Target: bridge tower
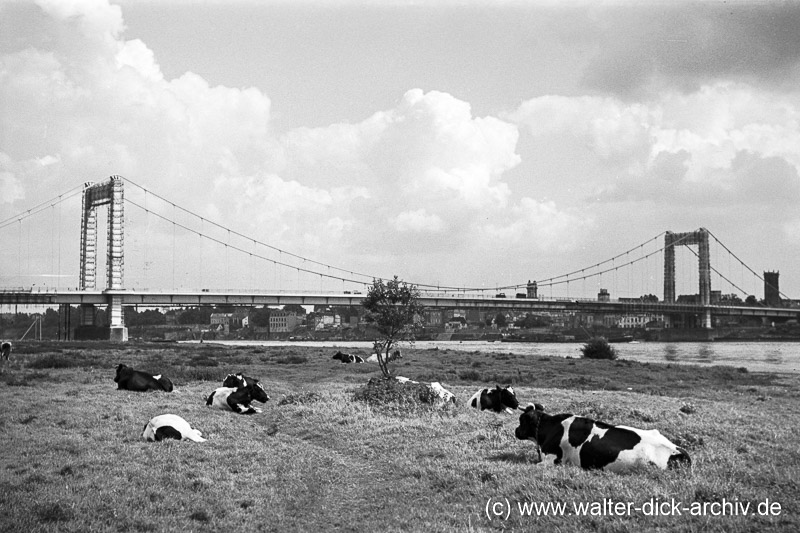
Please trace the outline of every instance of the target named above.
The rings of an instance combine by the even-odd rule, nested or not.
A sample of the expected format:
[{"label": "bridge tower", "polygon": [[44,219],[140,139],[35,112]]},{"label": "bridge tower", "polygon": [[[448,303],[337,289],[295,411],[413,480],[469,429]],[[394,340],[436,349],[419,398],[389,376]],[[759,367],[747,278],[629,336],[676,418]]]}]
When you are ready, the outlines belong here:
[{"label": "bridge tower", "polygon": [[[96,290],[97,249],[98,237],[97,206],[108,205],[106,280],[106,289],[119,290],[123,289],[123,268],[124,208],[123,180],[121,176],[111,176],[107,181],[97,184],[88,182],[84,185],[82,207],[80,266],[79,289],[84,290]],[[127,341],[127,329],[124,325],[124,316],[120,297],[112,294],[109,299],[110,340]],[[92,304],[81,305],[81,326],[95,326],[95,310]]]},{"label": "bridge tower", "polygon": [[765,271],[763,275],[764,283],[764,300],[767,306],[772,307],[782,307],[782,301],[779,288],[779,271]]},{"label": "bridge tower", "polygon": [[[698,245],[699,267],[699,289],[700,305],[709,306],[711,302],[711,291],[709,233],[707,229],[701,228],[693,232],[680,233],[666,232],[665,236],[664,261],[664,303],[675,303],[676,299],[675,288],[675,245]],[[711,329],[712,324],[710,310],[705,310],[702,319],[702,327]]]}]

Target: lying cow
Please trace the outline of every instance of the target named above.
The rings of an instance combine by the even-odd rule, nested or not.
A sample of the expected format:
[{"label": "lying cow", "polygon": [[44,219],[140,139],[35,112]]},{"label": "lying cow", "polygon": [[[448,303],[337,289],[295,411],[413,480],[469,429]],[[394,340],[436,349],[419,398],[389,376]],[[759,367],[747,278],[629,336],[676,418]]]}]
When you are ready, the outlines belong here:
[{"label": "lying cow", "polygon": [[511,413],[515,410],[519,408],[519,403],[512,387],[501,388],[498,384],[495,389],[485,388],[478,391],[470,398],[468,405],[473,408],[480,410],[491,410],[498,413],[503,412]]},{"label": "lying cow", "polygon": [[10,356],[12,349],[12,344],[7,341],[3,341],[0,345],[0,358],[4,361],[10,361]]},{"label": "lying cow", "polygon": [[456,403],[456,398],[454,394],[446,389],[438,382],[431,382],[430,387],[431,391],[440,399],[445,402],[449,402]]},{"label": "lying cow", "polygon": [[148,441],[160,441],[165,439],[188,440],[196,442],[205,442],[206,438],[202,438],[200,431],[192,428],[183,418],[173,414],[164,414],[152,418],[145,426],[142,433],[142,437]]},{"label": "lying cow", "polygon": [[234,380],[238,380],[243,385],[229,386],[224,386],[216,389],[210,394],[206,400],[206,405],[225,410],[229,410],[241,414],[253,414],[260,413],[261,409],[250,404],[253,400],[265,403],[270,399],[262,385],[257,379],[245,377],[240,374],[227,376],[224,383],[234,384]]},{"label": "lying cow", "polygon": [[401,376],[395,376],[394,379],[401,384],[407,384],[420,385],[427,388],[436,398],[444,402],[449,402],[456,403],[456,399],[454,394],[445,388],[438,382],[432,382],[429,384],[421,384],[417,381],[412,380],[409,378]]},{"label": "lying cow", "polygon": [[580,466],[585,469],[602,469],[618,472],[637,464],[653,464],[662,469],[672,468],[678,465],[691,465],[691,459],[686,451],[671,442],[657,430],[645,430],[624,426],[616,426],[571,414],[548,415],[539,405],[528,405],[520,418],[520,424],[515,433],[517,439],[534,441],[545,456],[553,456],[553,464],[567,463]]},{"label": "lying cow", "polygon": [[340,352],[342,351],[338,351],[331,359],[338,360],[343,363],[364,363],[364,358],[358,355],[346,353]]},{"label": "lying cow", "polygon": [[116,375],[114,381],[118,383],[118,390],[122,389],[127,390],[141,392],[152,390],[169,392],[173,392],[173,384],[169,379],[160,375],[152,375],[141,371],[135,370],[123,364],[119,364],[116,371]]},{"label": "lying cow", "polygon": [[256,383],[260,381],[258,379],[245,376],[240,373],[235,374],[228,374],[223,381],[222,386],[232,388],[246,387],[250,383]]},{"label": "lying cow", "polygon": [[[386,362],[391,362],[398,359],[402,359],[402,352],[398,349],[388,355],[388,358],[385,357]],[[369,357],[365,359],[365,362],[372,363],[378,363],[378,353],[372,353]]]}]

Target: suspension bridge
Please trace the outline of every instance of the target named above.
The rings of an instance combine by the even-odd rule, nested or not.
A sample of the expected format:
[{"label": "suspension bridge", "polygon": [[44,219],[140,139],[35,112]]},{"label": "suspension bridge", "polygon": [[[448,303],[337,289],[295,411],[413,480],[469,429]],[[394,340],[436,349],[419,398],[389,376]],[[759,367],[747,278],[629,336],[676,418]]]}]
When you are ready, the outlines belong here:
[{"label": "suspension bridge", "polygon": [[[115,175],[100,183],[86,183],[0,222],[0,243],[6,251],[6,268],[0,276],[0,306],[80,306],[82,326],[95,326],[96,308],[107,305],[111,339],[127,340],[123,306],[178,307],[220,305],[254,306],[311,305],[359,306],[365,292],[375,279],[389,277],[358,272],[299,255],[246,235],[189,210],[127,179]],[[440,308],[482,308],[601,314],[657,314],[663,316],[667,327],[689,327],[712,328],[714,316],[755,317],[765,320],[799,319],[800,309],[785,305],[792,300],[779,290],[778,272],[756,273],[706,228],[680,233],[668,231],[608,259],[558,276],[490,287],[460,287],[404,280],[420,289],[422,305]],[[79,235],[70,220],[79,197],[81,214]],[[246,288],[211,289],[222,280],[238,282]],[[34,274],[36,267],[47,266],[48,274]],[[104,228],[100,226],[100,209],[106,209]],[[603,285],[613,286],[614,299],[605,287],[589,295]],[[688,250],[688,260],[675,261]],[[763,300],[752,298],[763,289]],[[16,265],[16,275],[7,265]]]}]

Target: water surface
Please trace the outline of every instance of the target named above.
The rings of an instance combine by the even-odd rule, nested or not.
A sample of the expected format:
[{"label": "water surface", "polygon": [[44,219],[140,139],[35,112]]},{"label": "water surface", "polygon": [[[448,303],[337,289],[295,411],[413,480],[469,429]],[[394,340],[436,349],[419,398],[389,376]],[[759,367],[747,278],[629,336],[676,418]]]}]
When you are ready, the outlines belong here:
[{"label": "water surface", "polygon": [[[725,365],[746,368],[751,371],[787,372],[800,374],[800,342],[706,342],[690,343],[637,342],[613,344],[620,358],[643,362],[712,365]],[[416,349],[430,349],[434,348],[486,353],[508,353],[540,356],[581,357],[582,343],[512,343],[477,341],[418,341],[413,344]],[[246,346],[301,346],[325,348],[344,348],[366,355],[371,351],[372,342],[366,341],[210,341],[219,344]]]}]

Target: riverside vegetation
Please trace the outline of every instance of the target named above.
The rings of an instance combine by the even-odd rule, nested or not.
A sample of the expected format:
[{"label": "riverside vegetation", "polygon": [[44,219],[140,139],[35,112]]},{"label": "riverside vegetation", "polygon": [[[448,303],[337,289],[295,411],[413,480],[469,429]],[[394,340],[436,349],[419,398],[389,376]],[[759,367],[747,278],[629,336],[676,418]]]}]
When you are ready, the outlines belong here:
[{"label": "riverside vegetation", "polygon": [[[80,342],[18,344],[0,378],[0,528],[4,531],[453,531],[536,530],[575,531],[800,531],[800,454],[795,435],[800,419],[800,387],[797,376],[748,372],[744,369],[480,353],[405,348],[393,372],[420,381],[439,381],[458,396],[459,405],[440,407],[363,393],[363,386],[381,373],[375,364],[341,364],[330,359],[335,349],[318,348]],[[644,467],[622,475],[564,466],[541,468],[532,443],[514,439],[518,418],[467,409],[466,400],[478,387],[512,384],[523,405],[537,401],[550,413],[571,412],[614,423],[656,429],[689,451],[694,467],[669,472]],[[205,407],[204,399],[232,371],[260,378],[271,397],[262,414],[244,416]],[[175,413],[203,432],[206,443],[168,441],[148,444],[141,439],[142,428],[153,415]],[[168,376],[176,386],[174,393],[137,393],[117,390],[113,378],[118,362]],[[576,516],[572,505],[603,503],[605,498],[634,505],[631,513]],[[517,504],[540,503],[567,504],[565,516],[521,516]],[[658,517],[645,504],[673,501],[706,507],[698,516],[662,512]],[[507,520],[504,514],[506,500],[513,506]]]}]

